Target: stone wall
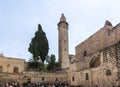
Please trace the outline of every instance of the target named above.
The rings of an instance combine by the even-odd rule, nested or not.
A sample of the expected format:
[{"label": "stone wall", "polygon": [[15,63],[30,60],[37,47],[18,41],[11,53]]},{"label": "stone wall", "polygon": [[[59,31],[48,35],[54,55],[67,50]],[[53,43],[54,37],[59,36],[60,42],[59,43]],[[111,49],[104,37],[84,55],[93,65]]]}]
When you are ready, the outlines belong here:
[{"label": "stone wall", "polygon": [[[31,80],[31,82],[55,82],[55,81],[59,82],[63,82],[68,81],[67,74],[62,72],[46,73],[48,72],[24,72],[23,75],[25,75],[25,76],[30,78]],[[44,77],[44,81],[43,79]]]},{"label": "stone wall", "polygon": [[[14,73],[14,72],[18,73],[22,73],[24,71],[25,65],[24,67],[25,61],[26,60],[17,58],[6,57],[1,54],[0,57],[0,72],[10,73]],[[16,72],[15,70],[16,68]]]},{"label": "stone wall", "polygon": [[72,72],[77,70],[77,64],[76,63],[78,62],[75,57],[74,55],[69,55],[70,64],[69,65],[69,72]]},{"label": "stone wall", "polygon": [[46,82],[50,83],[59,82],[68,82],[69,76],[68,78],[67,74],[62,72],[63,73],[59,72],[52,73],[42,72],[32,72],[34,71],[30,72],[25,72],[25,71],[21,74],[7,73],[0,73],[0,82],[3,83],[12,82],[10,83],[19,82],[21,84],[25,82],[28,82],[29,81],[33,83],[36,82],[34,83],[39,82],[39,83]]},{"label": "stone wall", "polygon": [[7,73],[0,73],[0,85],[2,85],[9,82],[12,83],[19,82],[21,85],[25,80],[24,79],[24,75],[23,74],[19,74]]},{"label": "stone wall", "polygon": [[[114,69],[111,70],[112,72],[111,71],[112,75],[110,76],[106,76],[106,70],[108,69],[107,66],[104,66],[104,67],[103,71],[99,66],[98,68],[94,68],[86,70],[85,70],[78,72],[73,72],[70,74],[71,80],[71,85],[83,85],[89,87],[87,86],[94,87],[96,85],[106,87],[112,87],[113,85],[117,86],[118,82],[117,84],[116,78],[117,80],[117,76],[116,71],[118,70]],[[87,74],[88,76],[89,77],[86,76]],[[74,81],[73,79],[74,76]]]},{"label": "stone wall", "polygon": [[114,27],[111,26],[113,25],[108,25],[108,21],[106,21],[106,22],[103,28],[102,28],[94,34],[88,38],[88,39],[81,43],[77,46],[76,47],[75,52],[76,50],[76,58],[78,59],[84,57],[84,52],[86,52],[86,55],[92,55],[92,54],[97,52],[102,49],[104,49],[104,48],[116,43],[120,40],[120,24],[119,24]]},{"label": "stone wall", "polygon": [[[79,69],[73,72],[70,72],[71,84],[72,85],[81,85],[93,87],[96,85],[97,85],[105,87],[109,87],[116,86],[120,85],[119,80],[119,68],[120,64],[118,60],[119,60],[120,56],[120,43],[118,43],[120,42],[116,43],[110,46],[100,50],[99,52],[93,54],[93,55],[86,57],[84,57],[84,60],[81,60],[77,62],[77,69]],[[99,63],[101,64],[96,64]],[[74,76],[74,81],[73,79]],[[81,59],[83,59],[82,57]],[[94,65],[91,65],[92,64]]]}]

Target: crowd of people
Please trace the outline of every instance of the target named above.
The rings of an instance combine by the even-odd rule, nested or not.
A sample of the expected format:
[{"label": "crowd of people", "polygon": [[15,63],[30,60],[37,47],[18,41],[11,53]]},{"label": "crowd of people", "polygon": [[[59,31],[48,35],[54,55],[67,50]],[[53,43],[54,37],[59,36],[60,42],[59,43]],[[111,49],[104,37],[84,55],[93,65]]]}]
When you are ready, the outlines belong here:
[{"label": "crowd of people", "polygon": [[[0,87],[91,87],[89,86],[82,86],[84,85],[72,86],[70,85],[66,82],[59,82],[55,83],[57,82],[53,83],[47,83],[41,82],[43,83],[37,83],[39,82],[33,83],[29,82],[20,84],[16,82],[14,83],[13,83],[8,82],[4,84],[0,84]],[[94,85],[96,86],[92,86],[95,87],[104,87],[102,86]],[[111,86],[114,87],[116,86]],[[119,85],[118,87],[120,87]]]},{"label": "crowd of people", "polygon": [[29,82],[20,84],[16,82],[17,83],[13,83],[7,82],[9,83],[2,84],[2,87],[69,87],[69,84],[65,82],[61,82],[53,83],[47,83],[41,82],[43,83],[36,83],[38,82],[34,83],[29,83],[31,82],[27,83]]}]

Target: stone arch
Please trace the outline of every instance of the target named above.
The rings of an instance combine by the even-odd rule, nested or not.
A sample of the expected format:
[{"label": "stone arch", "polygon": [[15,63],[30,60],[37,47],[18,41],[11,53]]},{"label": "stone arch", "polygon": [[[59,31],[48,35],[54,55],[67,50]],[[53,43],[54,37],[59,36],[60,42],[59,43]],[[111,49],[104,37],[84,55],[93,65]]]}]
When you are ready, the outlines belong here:
[{"label": "stone arch", "polygon": [[90,68],[94,68],[100,66],[100,58],[99,57],[95,57],[91,59],[90,64],[89,63]]},{"label": "stone arch", "polygon": [[0,66],[0,72],[2,72],[2,66]]},{"label": "stone arch", "polygon": [[14,67],[13,71],[15,72],[13,73],[18,73],[19,72],[19,68],[18,67]]}]

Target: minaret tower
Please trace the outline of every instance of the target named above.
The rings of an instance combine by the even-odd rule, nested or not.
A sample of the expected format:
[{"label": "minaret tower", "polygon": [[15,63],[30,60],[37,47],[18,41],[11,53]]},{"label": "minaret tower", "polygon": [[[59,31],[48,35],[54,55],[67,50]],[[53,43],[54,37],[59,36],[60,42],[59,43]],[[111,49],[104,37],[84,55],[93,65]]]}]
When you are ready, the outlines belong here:
[{"label": "minaret tower", "polygon": [[64,15],[65,14],[62,14],[60,20],[60,22],[58,24],[58,33],[59,43],[58,41],[59,47],[58,46],[59,50],[59,53],[58,51],[59,57],[59,64],[61,69],[67,69],[69,66],[69,61],[68,52],[69,54],[68,49],[69,49],[68,46],[69,48],[68,43],[68,22],[67,24],[66,19]]}]

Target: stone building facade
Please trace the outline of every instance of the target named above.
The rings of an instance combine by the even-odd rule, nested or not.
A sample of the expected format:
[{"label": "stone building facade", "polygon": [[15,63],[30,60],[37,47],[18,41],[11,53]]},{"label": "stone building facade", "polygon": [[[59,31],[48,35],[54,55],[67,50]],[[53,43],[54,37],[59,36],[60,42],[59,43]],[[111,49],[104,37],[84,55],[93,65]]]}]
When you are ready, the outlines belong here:
[{"label": "stone building facade", "polygon": [[0,72],[7,73],[23,73],[24,69],[25,71],[25,65],[24,67],[25,63],[25,60],[24,59],[16,58],[6,57],[2,54],[0,54]]},{"label": "stone building facade", "polygon": [[27,81],[32,82],[40,82],[40,83],[44,82],[48,82],[52,83],[57,82],[66,82],[70,79],[68,79],[68,74],[65,72],[61,70],[62,71],[51,72],[47,73],[49,72],[41,72],[31,71],[27,71],[27,63],[28,65],[27,61],[26,63],[24,59],[16,58],[6,57],[2,54],[0,54],[0,87],[3,81],[3,84],[7,82],[20,82],[18,83],[29,82]]},{"label": "stone building facade", "polygon": [[76,51],[74,61],[71,60],[70,68],[74,67],[72,66],[76,67],[75,70],[70,69],[72,70],[70,72],[71,80],[71,84],[74,85],[83,85],[92,87],[96,85],[106,87],[111,87],[120,85],[120,70],[119,72],[120,60],[119,62],[120,58],[120,24],[117,25],[113,27],[111,23],[108,21],[106,21],[104,27],[91,36],[89,38],[78,45],[76,46],[75,51]]},{"label": "stone building facade", "polygon": [[[61,38],[66,45],[62,44],[60,44],[60,40],[59,43],[59,56],[61,52],[63,52],[62,58],[60,55],[58,59],[62,60],[61,65],[63,65],[63,67],[69,66],[69,70],[67,70],[67,73],[69,77],[69,81],[71,84],[72,85],[83,85],[87,87],[88,86],[92,87],[96,85],[105,87],[110,86],[108,87],[116,86],[120,85],[119,70],[120,48],[120,24],[115,25],[117,26],[112,26],[112,24],[108,21],[106,21],[103,27],[104,28],[102,28],[94,34],[92,35],[87,39],[75,47],[75,55],[67,55],[70,57],[65,56],[68,54],[64,54],[66,51],[64,49],[68,47],[68,43],[67,45],[64,41],[64,37],[67,35],[67,39],[69,38],[68,35],[69,34],[65,32],[67,31],[62,31],[61,37],[58,39],[61,40]],[[58,24],[58,28],[59,30],[63,28],[68,31],[68,25],[67,27],[65,26],[69,24],[67,22],[66,24],[66,19],[62,13],[62,15]],[[62,24],[60,27],[59,23],[61,23],[61,18],[62,20]],[[69,52],[69,48],[66,52]],[[67,64],[64,66],[64,62],[65,63]],[[69,64],[66,62],[69,61]],[[61,31],[58,32],[61,33]],[[62,28],[60,28],[61,26]],[[64,35],[65,33],[66,35]]]},{"label": "stone building facade", "polygon": [[[115,25],[117,26],[112,26],[112,24],[108,21],[106,21],[104,25],[101,29],[84,41],[76,46],[75,49],[75,55],[69,55],[69,43],[68,38],[69,40],[68,29],[68,22],[66,22],[66,19],[63,13],[58,24],[58,36],[59,46],[58,44],[59,52],[59,60],[61,71],[52,72],[52,73],[39,72],[29,71],[29,72],[24,70],[26,70],[26,63],[24,59],[12,58],[6,57],[1,54],[0,57],[0,80],[3,79],[10,80],[10,78],[15,79],[15,81],[24,82],[29,80],[32,82],[53,82],[57,81],[62,82],[66,82],[66,81],[70,83],[70,85],[74,85],[75,86],[79,85],[83,85],[86,87],[93,87],[96,85],[106,87],[118,87],[120,84],[120,24]],[[6,76],[7,74],[7,78]]]}]

